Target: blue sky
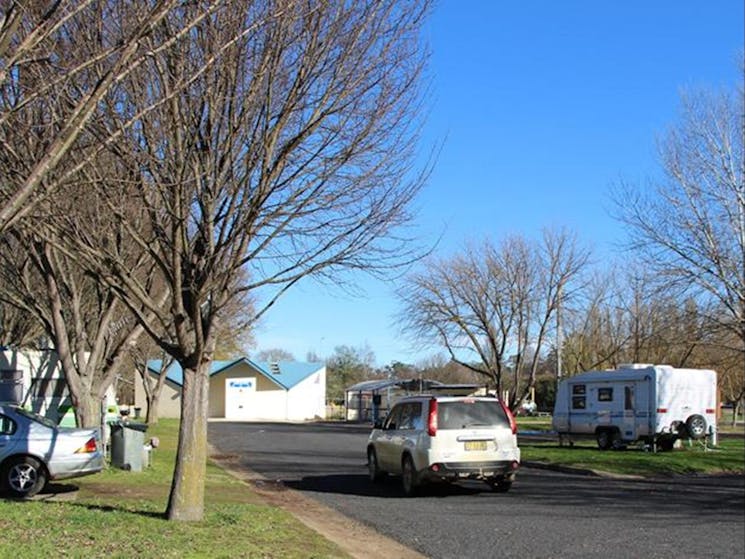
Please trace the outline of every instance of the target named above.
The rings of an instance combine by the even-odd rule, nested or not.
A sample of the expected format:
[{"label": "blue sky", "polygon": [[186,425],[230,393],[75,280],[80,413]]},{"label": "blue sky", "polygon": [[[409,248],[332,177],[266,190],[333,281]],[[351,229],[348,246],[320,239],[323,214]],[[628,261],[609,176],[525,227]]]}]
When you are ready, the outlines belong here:
[{"label": "blue sky", "polygon": [[[743,0],[623,0],[522,0],[440,0],[424,32],[431,50],[429,114],[421,142],[422,155],[439,142],[445,142],[430,180],[419,199],[418,225],[423,239],[432,240],[442,233],[438,254],[452,254],[468,240],[499,239],[515,233],[533,237],[545,226],[569,227],[598,254],[613,256],[624,233],[608,214],[610,185],[620,179],[641,182],[657,173],[655,141],[676,118],[681,90],[699,87],[732,88],[738,81],[744,44],[745,12]],[[396,327],[395,281],[379,282],[360,275],[357,282],[366,292],[361,298],[309,281],[294,288],[269,311],[256,333],[257,350],[282,347],[302,361],[310,350],[325,359],[339,345],[371,347],[379,366],[395,361],[413,363],[439,350],[413,351]]]}]

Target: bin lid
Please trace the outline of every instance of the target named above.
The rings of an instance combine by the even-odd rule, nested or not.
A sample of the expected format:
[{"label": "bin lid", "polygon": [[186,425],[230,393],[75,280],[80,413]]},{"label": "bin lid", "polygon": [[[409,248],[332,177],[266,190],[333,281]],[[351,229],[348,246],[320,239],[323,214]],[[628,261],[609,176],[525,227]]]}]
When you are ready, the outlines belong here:
[{"label": "bin lid", "polygon": [[133,422],[127,421],[129,422],[123,422],[122,425],[126,428],[139,431],[142,432],[146,432],[148,428],[148,424],[144,423]]},{"label": "bin lid", "polygon": [[146,432],[148,428],[148,424],[128,421],[117,420],[108,422],[109,427],[126,428],[142,432]]}]

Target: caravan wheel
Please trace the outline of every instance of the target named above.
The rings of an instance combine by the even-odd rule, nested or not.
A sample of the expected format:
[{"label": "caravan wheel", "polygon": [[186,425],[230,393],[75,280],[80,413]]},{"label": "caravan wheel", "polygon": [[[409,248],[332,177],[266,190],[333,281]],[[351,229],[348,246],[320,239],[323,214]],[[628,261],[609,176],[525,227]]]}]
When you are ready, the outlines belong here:
[{"label": "caravan wheel", "polygon": [[699,439],[705,436],[707,428],[706,420],[703,416],[696,414],[689,417],[686,422],[686,427],[689,437],[693,439]]},{"label": "caravan wheel", "polygon": [[618,432],[615,430],[604,428],[606,429],[599,429],[596,433],[596,439],[599,449],[604,450],[608,450],[614,447],[618,440]]}]

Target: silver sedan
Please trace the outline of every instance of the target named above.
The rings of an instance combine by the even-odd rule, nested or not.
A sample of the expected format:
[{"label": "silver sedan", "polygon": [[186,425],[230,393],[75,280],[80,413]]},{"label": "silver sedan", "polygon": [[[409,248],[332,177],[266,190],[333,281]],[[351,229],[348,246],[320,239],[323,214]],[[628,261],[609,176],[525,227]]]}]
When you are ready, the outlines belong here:
[{"label": "silver sedan", "polygon": [[48,481],[78,477],[99,472],[104,468],[105,460],[99,429],[95,428],[62,428],[43,417],[19,407],[0,405],[0,489],[15,497],[30,497],[42,490]]}]

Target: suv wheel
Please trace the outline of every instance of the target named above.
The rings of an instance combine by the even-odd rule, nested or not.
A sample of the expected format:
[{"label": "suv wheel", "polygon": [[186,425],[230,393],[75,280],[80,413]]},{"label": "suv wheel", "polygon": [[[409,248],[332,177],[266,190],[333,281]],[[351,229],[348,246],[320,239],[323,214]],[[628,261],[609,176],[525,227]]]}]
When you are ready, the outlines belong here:
[{"label": "suv wheel", "polygon": [[418,476],[414,466],[413,461],[409,455],[403,457],[402,468],[402,483],[404,494],[408,497],[416,495],[419,485]]},{"label": "suv wheel", "polygon": [[511,489],[512,485],[512,480],[507,480],[503,478],[496,478],[489,481],[489,484],[492,488],[494,492],[501,493],[506,493]]},{"label": "suv wheel", "polygon": [[379,481],[383,478],[384,474],[379,468],[377,458],[376,452],[374,448],[370,448],[367,453],[368,463],[368,469],[369,477],[370,481],[374,483]]}]

